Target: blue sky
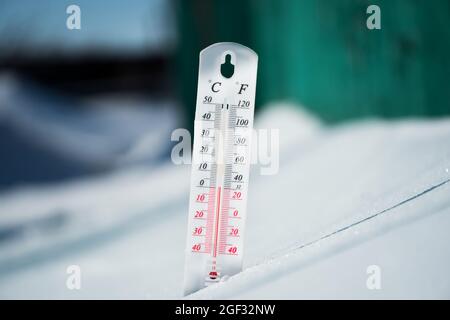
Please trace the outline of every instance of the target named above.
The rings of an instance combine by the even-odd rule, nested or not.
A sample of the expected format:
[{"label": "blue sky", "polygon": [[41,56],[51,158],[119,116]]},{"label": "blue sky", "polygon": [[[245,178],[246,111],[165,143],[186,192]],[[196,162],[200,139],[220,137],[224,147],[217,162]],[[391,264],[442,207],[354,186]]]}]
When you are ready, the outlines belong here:
[{"label": "blue sky", "polygon": [[[19,1],[9,0],[3,0],[0,4],[0,54],[5,54],[30,48],[36,50],[36,54],[57,50],[66,53],[76,53],[93,48],[106,48],[111,51],[118,50],[138,51],[145,50],[163,50],[174,43],[175,37],[174,17],[171,8],[171,2],[166,0],[135,0],[131,1],[121,0],[78,0],[74,1],[54,0],[23,0]],[[66,9],[70,4],[75,4],[81,7],[81,30],[67,30],[66,25],[67,16]]]}]

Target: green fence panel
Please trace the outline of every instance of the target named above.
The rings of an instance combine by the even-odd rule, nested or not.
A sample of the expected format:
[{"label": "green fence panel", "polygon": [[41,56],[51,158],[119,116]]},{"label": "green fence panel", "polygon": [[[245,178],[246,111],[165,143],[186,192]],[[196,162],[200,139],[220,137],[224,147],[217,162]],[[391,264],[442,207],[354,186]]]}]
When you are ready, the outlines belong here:
[{"label": "green fence panel", "polygon": [[[259,54],[259,64],[257,98],[257,110],[267,102],[285,100],[301,104],[325,120],[331,122],[373,116],[391,118],[410,116],[438,116],[450,114],[450,92],[448,83],[450,72],[450,0],[425,1],[421,0],[304,0],[200,1],[177,1],[180,41],[178,59],[180,74],[180,90],[189,115],[192,119],[195,106],[196,82],[199,50],[214,42],[235,41],[251,47]],[[366,10],[371,3],[381,7],[381,30],[369,30],[366,26],[367,15]]]}]

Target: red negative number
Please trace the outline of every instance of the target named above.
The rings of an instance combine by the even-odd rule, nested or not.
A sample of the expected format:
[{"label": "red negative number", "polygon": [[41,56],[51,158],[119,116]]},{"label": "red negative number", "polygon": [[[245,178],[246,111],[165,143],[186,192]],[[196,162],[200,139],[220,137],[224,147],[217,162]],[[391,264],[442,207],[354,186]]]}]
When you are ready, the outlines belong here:
[{"label": "red negative number", "polygon": [[236,254],[237,250],[237,247],[233,246],[229,248],[228,251],[228,252],[232,254]]},{"label": "red negative number", "polygon": [[203,228],[201,227],[195,227],[194,232],[193,234],[196,235],[198,235],[202,234]]},{"label": "red negative number", "polygon": [[202,211],[196,211],[195,216],[196,218],[200,218],[204,216],[204,212]]},{"label": "red negative number", "polygon": [[241,197],[241,192],[234,192],[232,198],[235,199],[240,199]]}]

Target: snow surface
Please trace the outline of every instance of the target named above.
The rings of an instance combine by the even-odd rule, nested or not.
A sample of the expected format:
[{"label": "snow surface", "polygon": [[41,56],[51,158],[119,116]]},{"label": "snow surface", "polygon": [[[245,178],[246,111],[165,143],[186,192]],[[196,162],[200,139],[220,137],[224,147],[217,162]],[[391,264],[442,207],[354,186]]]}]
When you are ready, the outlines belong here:
[{"label": "snow surface", "polygon": [[68,158],[77,160],[95,167],[114,167],[126,164],[150,161],[161,156],[168,137],[174,129],[180,125],[180,118],[173,102],[169,101],[150,101],[133,97],[102,96],[93,98],[88,101],[79,101],[55,94],[47,89],[39,86],[35,83],[9,73],[1,73],[0,78],[0,127],[5,126],[11,127],[16,133]]},{"label": "snow surface", "polygon": [[[225,281],[197,292],[186,298],[307,298],[450,298],[450,252],[449,248],[450,206],[450,120],[409,120],[390,122],[375,120],[348,124],[336,127],[326,127],[310,116],[287,104],[267,109],[257,120],[257,127],[280,128],[280,171],[274,176],[261,176],[257,165],[252,169],[245,243],[244,271]],[[0,194],[0,298],[127,298],[148,299],[181,298],[190,168],[168,162],[152,167],[125,167],[110,174],[63,184],[23,188]],[[67,290],[66,285],[66,268],[74,263],[82,269],[82,290]],[[366,287],[367,269],[372,264],[381,268],[381,290],[370,290]]]}]

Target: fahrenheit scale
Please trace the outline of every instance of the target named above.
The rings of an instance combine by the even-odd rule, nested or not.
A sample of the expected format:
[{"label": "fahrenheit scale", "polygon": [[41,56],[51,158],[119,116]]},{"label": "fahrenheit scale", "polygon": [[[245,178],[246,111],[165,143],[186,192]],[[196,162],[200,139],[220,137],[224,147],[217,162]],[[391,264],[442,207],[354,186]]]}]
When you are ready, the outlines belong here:
[{"label": "fahrenheit scale", "polygon": [[246,216],[247,195],[249,179],[250,157],[258,58],[256,53],[245,46],[235,43],[216,43],[201,51],[200,56],[197,98],[194,131],[194,140],[186,253],[184,283],[184,293],[188,294],[219,281],[224,277],[238,273],[242,270],[243,238]]}]

